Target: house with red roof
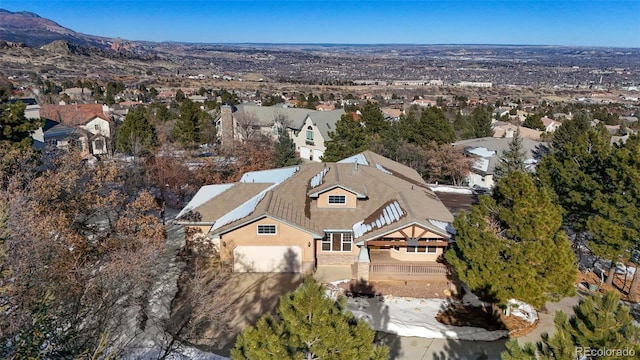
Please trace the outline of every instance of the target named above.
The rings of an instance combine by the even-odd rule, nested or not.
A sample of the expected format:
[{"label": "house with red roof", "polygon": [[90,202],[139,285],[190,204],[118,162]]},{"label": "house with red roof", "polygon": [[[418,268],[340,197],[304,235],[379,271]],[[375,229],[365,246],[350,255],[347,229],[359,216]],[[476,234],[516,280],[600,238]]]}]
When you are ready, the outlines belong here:
[{"label": "house with red roof", "polygon": [[106,105],[94,104],[50,105],[49,104],[40,106],[40,116],[46,120],[44,132],[44,138],[45,144],[59,148],[67,148],[70,146],[77,146],[84,154],[99,155],[105,155],[109,153],[109,144],[114,132],[114,124],[109,115],[109,109]]}]

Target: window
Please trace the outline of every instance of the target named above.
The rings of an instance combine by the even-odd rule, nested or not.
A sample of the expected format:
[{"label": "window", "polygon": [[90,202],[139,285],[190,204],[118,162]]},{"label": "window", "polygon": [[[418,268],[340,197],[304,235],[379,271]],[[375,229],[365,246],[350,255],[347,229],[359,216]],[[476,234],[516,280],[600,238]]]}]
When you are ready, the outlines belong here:
[{"label": "window", "polygon": [[94,124],[94,128],[95,130],[99,130],[99,125],[98,124]]},{"label": "window", "polygon": [[436,253],[437,251],[437,247],[435,246],[427,246],[427,252],[430,253]]},{"label": "window", "polygon": [[276,225],[258,225],[257,227],[257,231],[258,235],[275,235],[276,233]]},{"label": "window", "polygon": [[104,141],[101,139],[96,139],[94,142],[94,151],[96,152],[100,152],[104,150]]},{"label": "window", "polygon": [[306,135],[306,140],[309,141],[313,141],[314,139],[314,134],[312,126],[308,126],[307,128]]},{"label": "window", "polygon": [[407,253],[425,253],[427,247],[425,246],[407,246]]},{"label": "window", "polygon": [[352,234],[349,232],[339,232],[335,233],[327,233],[325,237],[322,241],[322,251],[333,252],[350,252],[352,249]]},{"label": "window", "polygon": [[346,196],[344,195],[329,195],[328,198],[328,203],[331,204],[346,204]]}]

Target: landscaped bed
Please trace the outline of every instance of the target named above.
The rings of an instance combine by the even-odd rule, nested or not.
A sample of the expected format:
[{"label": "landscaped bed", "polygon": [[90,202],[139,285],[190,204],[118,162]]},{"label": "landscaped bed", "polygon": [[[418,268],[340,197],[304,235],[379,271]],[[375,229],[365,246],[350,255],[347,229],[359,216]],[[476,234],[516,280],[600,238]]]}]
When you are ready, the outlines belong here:
[{"label": "landscaped bed", "polygon": [[350,297],[348,307],[357,317],[366,319],[376,330],[394,333],[403,336],[413,336],[429,338],[446,338],[468,340],[482,340],[489,341],[504,337],[517,337],[527,334],[537,326],[537,320],[531,322],[514,315],[507,317],[498,309],[487,306],[475,306],[461,302],[457,287],[449,281],[414,281],[374,282],[367,284],[346,281],[336,284],[340,292]]}]

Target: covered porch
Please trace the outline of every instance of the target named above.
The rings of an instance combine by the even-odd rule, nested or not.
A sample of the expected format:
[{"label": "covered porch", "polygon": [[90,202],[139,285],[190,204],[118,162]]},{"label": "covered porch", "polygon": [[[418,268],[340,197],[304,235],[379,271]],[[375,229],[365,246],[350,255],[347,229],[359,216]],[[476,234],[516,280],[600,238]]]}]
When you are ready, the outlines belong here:
[{"label": "covered porch", "polygon": [[388,251],[370,252],[369,273],[369,281],[400,280],[435,280],[436,278],[443,279],[448,277],[449,273],[448,267],[444,264],[438,263],[434,261],[409,261],[397,259]]}]

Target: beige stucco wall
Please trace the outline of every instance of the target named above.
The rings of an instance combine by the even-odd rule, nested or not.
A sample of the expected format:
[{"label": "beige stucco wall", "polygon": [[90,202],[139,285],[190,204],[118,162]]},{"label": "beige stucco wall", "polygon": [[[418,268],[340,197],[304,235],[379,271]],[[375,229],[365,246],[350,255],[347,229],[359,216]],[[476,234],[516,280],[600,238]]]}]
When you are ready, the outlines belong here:
[{"label": "beige stucco wall", "polygon": [[[233,249],[238,246],[244,245],[263,246],[276,245],[280,246],[284,245],[295,246],[299,246],[302,250],[302,262],[303,270],[307,272],[312,269],[315,261],[314,254],[314,239],[310,234],[298,229],[270,218],[263,218],[225,234],[220,237],[221,250],[220,254],[222,262],[233,263]],[[257,235],[257,225],[276,225],[276,234],[272,235]],[[311,246],[307,246],[310,242]]]},{"label": "beige stucco wall", "polygon": [[[320,161],[318,154],[322,153],[323,154],[325,150],[325,140],[322,135],[318,129],[313,123],[310,117],[307,117],[300,131],[296,136],[292,131],[290,134],[295,144],[297,151],[300,151],[300,148],[303,147],[310,149],[310,154],[314,154],[313,161]],[[313,130],[313,137],[314,135],[313,145],[306,145],[306,133],[308,126],[311,126]]]},{"label": "beige stucco wall", "polygon": [[[335,188],[318,195],[317,204],[318,208],[333,208],[337,209],[344,208],[356,208],[357,204],[357,200],[356,195],[352,193],[341,188]],[[329,204],[329,195],[344,195],[346,198],[346,204]]]},{"label": "beige stucco wall", "polygon": [[438,247],[436,253],[407,253],[405,248],[401,248],[398,250],[393,249],[389,251],[391,257],[398,260],[405,261],[416,261],[435,262],[439,255],[443,254],[443,247]]}]

